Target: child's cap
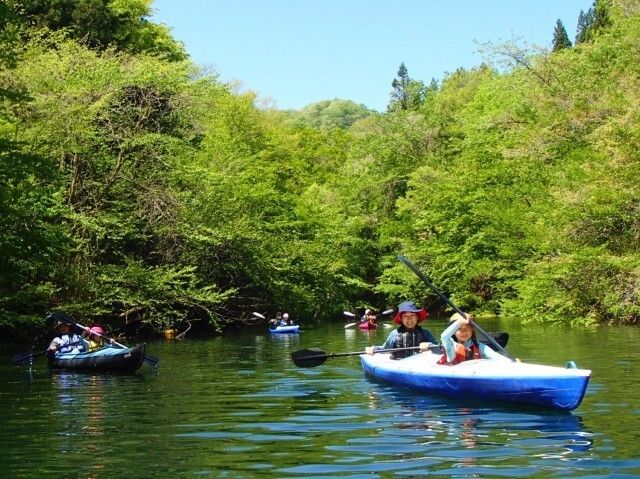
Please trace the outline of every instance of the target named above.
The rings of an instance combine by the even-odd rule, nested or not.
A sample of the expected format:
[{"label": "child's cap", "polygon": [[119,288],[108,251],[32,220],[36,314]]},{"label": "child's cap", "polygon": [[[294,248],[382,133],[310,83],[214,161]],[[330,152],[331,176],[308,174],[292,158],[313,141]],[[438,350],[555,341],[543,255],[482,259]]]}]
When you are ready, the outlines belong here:
[{"label": "child's cap", "polygon": [[104,335],[104,330],[99,326],[94,326],[89,329],[90,333],[95,333],[99,335]]},{"label": "child's cap", "polygon": [[456,312],[451,316],[449,321],[452,322],[456,321],[459,319],[465,319],[460,313]]}]

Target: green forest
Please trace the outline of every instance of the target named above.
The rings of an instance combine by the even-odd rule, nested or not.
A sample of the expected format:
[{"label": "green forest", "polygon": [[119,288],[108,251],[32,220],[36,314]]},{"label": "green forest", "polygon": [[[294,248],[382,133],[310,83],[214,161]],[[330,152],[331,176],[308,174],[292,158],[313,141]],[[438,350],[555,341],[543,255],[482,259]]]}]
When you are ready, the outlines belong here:
[{"label": "green forest", "polygon": [[78,319],[98,320],[115,328],[135,313],[155,331],[193,319],[217,332],[243,323],[255,310],[270,315],[286,310],[307,325],[333,319],[346,310],[389,307],[409,297],[436,312],[446,312],[438,297],[396,259],[399,253],[410,259],[461,308],[520,321],[580,325],[638,323],[640,310],[640,6],[636,0],[598,0],[588,12],[577,12],[579,30],[573,43],[561,23],[548,26],[552,49],[534,50],[514,44],[484,44],[488,61],[474,68],[458,70],[430,83],[411,78],[405,63],[389,75],[390,103],[382,114],[348,100],[330,99],[293,112],[260,107],[255,94],[239,92],[193,62],[167,26],[151,22],[152,0],[2,0],[0,8],[0,325],[26,337],[43,325],[46,311],[63,310]]}]

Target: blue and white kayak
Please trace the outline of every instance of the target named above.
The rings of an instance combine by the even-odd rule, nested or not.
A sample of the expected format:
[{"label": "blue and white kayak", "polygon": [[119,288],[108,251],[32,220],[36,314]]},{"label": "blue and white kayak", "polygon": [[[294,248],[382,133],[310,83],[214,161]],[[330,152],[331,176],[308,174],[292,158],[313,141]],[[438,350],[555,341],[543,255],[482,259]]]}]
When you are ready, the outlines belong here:
[{"label": "blue and white kayak", "polygon": [[275,328],[269,328],[270,333],[298,333],[299,331],[299,325],[288,325],[286,326],[278,326]]},{"label": "blue and white kayak", "polygon": [[128,348],[105,347],[92,352],[80,352],[56,353],[48,359],[50,367],[58,369],[104,372],[133,372],[138,370],[141,366],[144,358],[145,350],[145,345],[143,344]]},{"label": "blue and white kayak", "polygon": [[526,363],[511,362],[481,359],[465,361],[454,366],[436,364],[442,355],[429,351],[393,361],[388,353],[360,356],[363,369],[368,374],[381,380],[409,387],[431,394],[445,395],[454,398],[522,403],[564,410],[572,410],[579,406],[584,396],[591,372],[585,369],[556,367]]}]

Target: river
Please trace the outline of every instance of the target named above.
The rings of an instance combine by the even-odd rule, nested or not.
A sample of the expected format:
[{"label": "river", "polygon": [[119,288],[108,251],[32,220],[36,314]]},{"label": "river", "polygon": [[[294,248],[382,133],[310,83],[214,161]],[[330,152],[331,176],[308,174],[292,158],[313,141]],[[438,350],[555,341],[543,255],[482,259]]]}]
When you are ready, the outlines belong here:
[{"label": "river", "polygon": [[[347,330],[339,323],[303,328],[299,334],[271,335],[261,328],[216,338],[149,343],[148,352],[162,360],[158,370],[146,365],[135,375],[117,375],[50,372],[42,358],[31,367],[11,365],[9,351],[0,358],[0,476],[10,478],[334,478],[450,477],[617,478],[640,477],[640,355],[640,329],[633,327],[562,328],[479,321],[485,330],[510,332],[509,352],[525,361],[562,366],[570,359],[593,373],[583,403],[571,413],[531,407],[488,403],[479,398],[455,400],[421,394],[375,381],[363,375],[357,356],[334,358],[315,368],[298,368],[289,360],[292,351],[313,346],[334,353],[360,351],[367,345],[382,344],[390,328],[373,331]],[[430,319],[426,324],[438,337],[446,322]]]}]

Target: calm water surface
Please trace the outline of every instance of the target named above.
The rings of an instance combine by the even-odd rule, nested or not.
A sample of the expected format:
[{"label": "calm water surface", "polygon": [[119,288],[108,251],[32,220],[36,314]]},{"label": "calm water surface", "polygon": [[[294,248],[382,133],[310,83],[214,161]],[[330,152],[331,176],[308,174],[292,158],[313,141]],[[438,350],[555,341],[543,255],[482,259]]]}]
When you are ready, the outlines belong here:
[{"label": "calm water surface", "polygon": [[[49,372],[43,359],[30,368],[11,366],[8,352],[0,358],[0,477],[15,478],[184,478],[198,477],[324,478],[451,477],[622,478],[640,477],[639,328],[609,327],[572,331],[505,323],[481,322],[485,329],[510,332],[509,351],[526,361],[563,366],[569,358],[594,372],[583,403],[571,413],[483,402],[481,398],[458,400],[424,396],[408,390],[375,382],[362,374],[357,356],[331,359],[315,369],[299,369],[288,359],[291,351],[316,346],[328,352],[361,351],[366,345],[382,343],[390,329],[367,332],[344,329],[341,323],[307,329],[296,335],[271,335],[259,329],[233,337],[150,343],[148,351],[162,360],[157,371],[145,365],[138,374],[123,376]],[[438,336],[446,324],[436,320],[428,324]]]}]

